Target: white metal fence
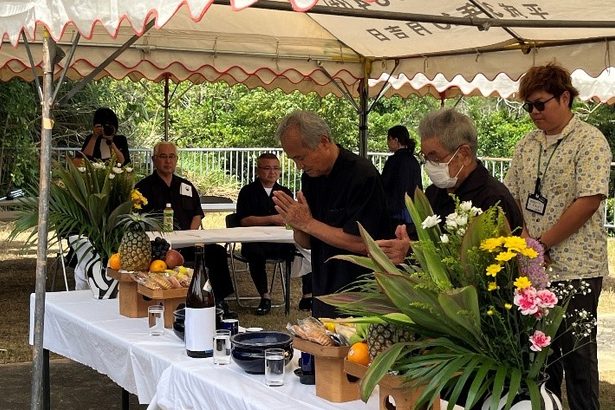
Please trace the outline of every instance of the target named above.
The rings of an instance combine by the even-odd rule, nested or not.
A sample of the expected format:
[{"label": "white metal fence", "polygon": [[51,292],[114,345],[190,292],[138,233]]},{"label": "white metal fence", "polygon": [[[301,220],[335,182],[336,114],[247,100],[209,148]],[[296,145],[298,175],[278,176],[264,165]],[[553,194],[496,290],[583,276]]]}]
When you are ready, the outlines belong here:
[{"label": "white metal fence", "polygon": [[[185,148],[178,150],[179,159],[178,166],[181,170],[188,170],[192,173],[202,175],[208,172],[223,172],[226,178],[235,183],[240,187],[254,180],[256,167],[256,160],[261,153],[268,152],[275,153],[281,160],[282,173],[280,183],[288,187],[295,192],[300,189],[300,173],[296,167],[294,162],[285,157],[282,148]],[[132,162],[136,172],[142,175],[147,175],[152,172],[151,149],[137,148],[130,150]],[[495,178],[503,180],[510,164],[511,158],[500,158],[484,157],[480,159]],[[615,228],[615,198],[611,195],[607,201],[607,205],[604,220],[605,226],[609,228]],[[368,157],[374,164],[381,172],[387,157],[391,154],[387,153],[368,152]],[[67,156],[73,156],[78,148],[57,148],[52,151],[53,157],[63,163]],[[424,186],[430,184],[427,176],[423,173]],[[611,164],[611,169],[615,170],[615,162]]]}]

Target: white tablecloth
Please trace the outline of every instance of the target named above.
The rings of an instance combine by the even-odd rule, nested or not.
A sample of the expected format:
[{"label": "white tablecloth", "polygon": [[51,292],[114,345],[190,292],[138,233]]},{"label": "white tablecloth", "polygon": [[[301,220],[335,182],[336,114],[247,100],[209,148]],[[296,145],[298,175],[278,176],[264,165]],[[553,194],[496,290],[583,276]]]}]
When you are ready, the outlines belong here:
[{"label": "white tablecloth", "polygon": [[190,246],[200,243],[206,244],[219,243],[254,242],[287,243],[294,243],[293,235],[293,231],[280,226],[252,226],[248,227],[227,228],[213,229],[187,230],[176,231],[168,233],[152,232],[147,232],[152,241],[156,236],[162,236],[175,248]]},{"label": "white tablecloth", "polygon": [[[376,391],[367,404],[360,401],[335,404],[316,397],[314,386],[301,385],[293,372],[296,365],[297,352],[294,363],[288,366],[284,386],[271,388],[264,385],[264,375],[248,375],[234,363],[226,366],[214,366],[211,359],[193,359],[186,356],[183,342],[168,330],[165,335],[156,337],[148,336],[147,318],[129,318],[118,315],[118,300],[94,300],[89,291],[48,292],[46,296],[44,348],[91,367],[106,375],[126,390],[138,396],[140,403],[151,403],[150,409],[247,409],[251,410],[296,409],[367,409],[374,410],[378,408]],[[32,340],[34,295],[31,295],[31,344]]]}]

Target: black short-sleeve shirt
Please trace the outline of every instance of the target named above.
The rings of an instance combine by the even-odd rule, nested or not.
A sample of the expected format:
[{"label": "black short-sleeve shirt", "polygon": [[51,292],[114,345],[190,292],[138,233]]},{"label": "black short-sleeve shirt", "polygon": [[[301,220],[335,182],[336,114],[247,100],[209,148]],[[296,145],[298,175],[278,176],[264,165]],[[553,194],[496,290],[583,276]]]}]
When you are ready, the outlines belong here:
[{"label": "black short-sleeve shirt", "polygon": [[281,190],[290,196],[293,196],[291,191],[287,188],[277,183],[274,184],[272,188],[271,194],[268,195],[260,181],[257,178],[256,180],[242,188],[238,194],[237,205],[237,216],[239,220],[249,216],[264,216],[277,215],[278,213],[275,209],[273,201],[271,198],[274,191]]},{"label": "black short-sleeve shirt", "polygon": [[[490,175],[489,171],[479,162],[476,168],[461,184],[453,193],[462,201],[471,201],[474,206],[479,208],[485,210],[497,204],[502,208],[512,230],[523,227],[523,221],[521,213],[516,202],[505,185]],[[445,217],[455,211],[455,202],[446,189],[439,188],[434,185],[430,185],[426,190],[426,195],[430,203],[435,214],[439,215],[444,222]],[[520,229],[516,229],[515,234],[521,234]]]},{"label": "black short-sleeve shirt", "polygon": [[[130,154],[128,146],[127,138],[122,135],[114,135],[113,142],[116,146],[122,153],[124,157],[124,163],[121,165],[125,165],[131,162]],[[87,156],[89,160],[102,160],[101,148],[100,147],[103,142],[103,137],[99,136],[95,144],[92,156]],[[86,139],[82,147],[82,151],[86,147],[93,136],[93,134],[89,134]],[[82,152],[77,155],[83,155]]]},{"label": "black short-sleeve shirt", "polygon": [[190,225],[194,216],[204,216],[198,192],[191,182],[183,178],[173,175],[170,187],[168,186],[155,170],[154,173],[138,182],[135,187],[147,198],[148,204],[143,207],[143,212],[162,212],[166,205],[166,203],[170,203],[174,211],[174,223],[175,229],[184,230],[190,229]]},{"label": "black short-sleeve shirt", "polygon": [[[393,230],[389,215],[386,211],[386,200],[380,175],[371,162],[341,147],[339,154],[329,175],[316,177],[311,177],[304,173],[302,177],[302,189],[314,218],[333,227],[342,228],[344,232],[354,235],[359,235],[358,221],[374,239],[392,238]],[[366,269],[346,261],[328,259],[333,256],[351,254],[346,250],[337,248],[311,236],[313,283],[313,295],[318,296],[332,293],[353,282],[361,275],[368,272]],[[332,307],[314,299],[313,315],[317,317],[335,317],[336,313]]]}]

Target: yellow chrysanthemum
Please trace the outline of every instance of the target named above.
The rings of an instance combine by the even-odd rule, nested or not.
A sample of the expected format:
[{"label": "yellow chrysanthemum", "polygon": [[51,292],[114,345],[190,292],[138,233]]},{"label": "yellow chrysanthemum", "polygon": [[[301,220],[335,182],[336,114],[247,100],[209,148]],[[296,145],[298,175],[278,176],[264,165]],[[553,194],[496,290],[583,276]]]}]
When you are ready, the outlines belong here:
[{"label": "yellow chrysanthemum", "polygon": [[505,303],[507,304],[504,304],[504,308],[507,310],[510,310],[511,309],[513,305],[509,303]]},{"label": "yellow chrysanthemum", "polygon": [[490,264],[486,269],[487,276],[489,276],[496,277],[497,273],[501,271],[503,267],[501,265],[497,264]]},{"label": "yellow chrysanthemum", "polygon": [[515,287],[519,290],[525,289],[531,286],[532,284],[528,277],[524,276],[521,276],[516,279],[514,283]]},{"label": "yellow chrysanthemum", "polygon": [[527,244],[524,238],[517,236],[510,236],[505,238],[504,243],[504,247],[505,247],[510,251],[521,252],[522,250],[527,248]]},{"label": "yellow chrysanthemum", "polygon": [[488,285],[487,290],[490,292],[494,291],[499,289],[499,287],[496,282],[489,282]]},{"label": "yellow chrysanthemum", "polygon": [[488,309],[486,313],[487,313],[488,316],[493,316],[495,313],[495,308],[494,310],[492,306],[491,308]]},{"label": "yellow chrysanthemum", "polygon": [[497,255],[495,259],[500,262],[506,262],[514,258],[517,254],[515,252],[509,251],[505,251],[507,252],[501,252]]},{"label": "yellow chrysanthemum", "polygon": [[504,239],[503,237],[500,237],[496,238],[490,238],[486,239],[481,242],[480,249],[486,251],[493,252],[497,251],[500,246],[504,243]]},{"label": "yellow chrysanthemum", "polygon": [[533,248],[527,247],[527,248],[520,250],[520,254],[521,254],[526,257],[532,259],[536,258],[538,255],[538,253]]}]

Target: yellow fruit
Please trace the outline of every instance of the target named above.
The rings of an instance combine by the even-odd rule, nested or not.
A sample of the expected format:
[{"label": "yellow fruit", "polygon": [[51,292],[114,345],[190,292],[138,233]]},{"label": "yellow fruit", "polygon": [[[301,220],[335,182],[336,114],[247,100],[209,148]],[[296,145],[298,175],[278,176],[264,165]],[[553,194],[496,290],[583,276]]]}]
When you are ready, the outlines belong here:
[{"label": "yellow fruit", "polygon": [[120,255],[119,253],[115,253],[109,258],[108,265],[111,269],[116,270],[120,270],[121,268],[121,264]]},{"label": "yellow fruit", "polygon": [[357,363],[365,366],[369,365],[370,359],[369,354],[369,350],[366,342],[357,342],[352,345],[347,355],[347,360],[351,362]]},{"label": "yellow fruit", "polygon": [[162,260],[153,260],[150,265],[149,267],[149,271],[152,272],[164,272],[167,268],[167,264]]}]

